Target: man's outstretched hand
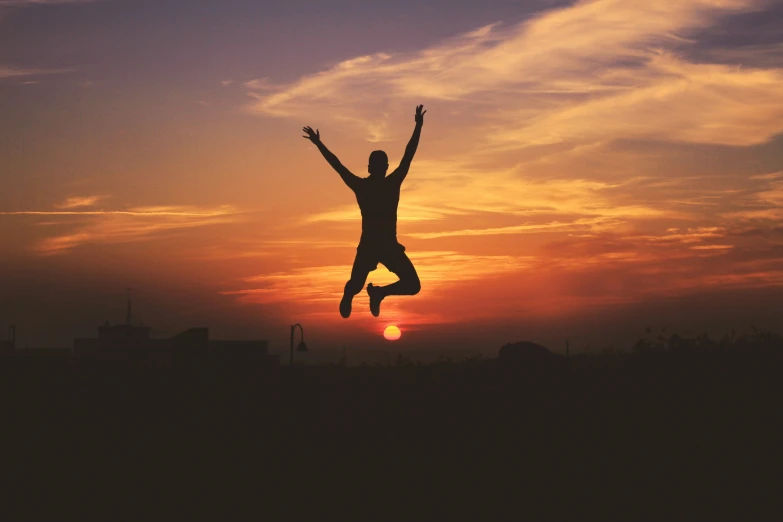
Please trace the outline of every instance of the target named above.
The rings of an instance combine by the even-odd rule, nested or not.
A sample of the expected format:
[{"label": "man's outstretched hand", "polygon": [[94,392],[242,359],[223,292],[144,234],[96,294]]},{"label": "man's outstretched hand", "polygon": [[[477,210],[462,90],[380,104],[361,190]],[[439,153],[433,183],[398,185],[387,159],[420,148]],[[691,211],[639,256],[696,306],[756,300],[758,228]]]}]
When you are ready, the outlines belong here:
[{"label": "man's outstretched hand", "polygon": [[302,138],[309,139],[312,143],[317,144],[320,140],[320,133],[316,128],[315,132],[311,127],[307,126],[302,129],[307,135]]},{"label": "man's outstretched hand", "polygon": [[422,113],[423,105],[418,105],[416,109],[415,122],[419,125],[423,125],[423,119],[424,113],[425,115],[427,111],[425,109]]}]

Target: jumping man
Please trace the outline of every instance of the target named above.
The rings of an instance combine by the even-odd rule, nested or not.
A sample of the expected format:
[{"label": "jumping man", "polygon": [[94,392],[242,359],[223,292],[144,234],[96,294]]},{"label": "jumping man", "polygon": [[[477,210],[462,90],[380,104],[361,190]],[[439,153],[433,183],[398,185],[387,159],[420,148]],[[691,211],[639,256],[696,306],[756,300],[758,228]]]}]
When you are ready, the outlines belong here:
[{"label": "jumping man", "polygon": [[378,150],[370,154],[368,167],[369,177],[361,178],[351,173],[321,141],[319,131],[308,126],[302,129],[307,135],[303,137],[312,141],[318,148],[326,160],[337,172],[349,188],[354,192],[362,214],[362,233],[353,266],[350,280],[345,285],[343,298],[340,303],[340,314],[345,318],[350,317],[353,297],[361,291],[369,273],[377,268],[380,262],[399,277],[398,281],[387,286],[374,286],[371,282],[366,286],[370,301],[370,309],[373,316],[379,316],[381,300],[390,295],[416,295],[420,290],[420,280],[413,265],[405,253],[405,247],[397,242],[396,227],[401,184],[407,175],[419,142],[424,116],[423,105],[416,107],[415,121],[416,125],[400,165],[390,175],[386,175],[389,166],[386,152]]}]

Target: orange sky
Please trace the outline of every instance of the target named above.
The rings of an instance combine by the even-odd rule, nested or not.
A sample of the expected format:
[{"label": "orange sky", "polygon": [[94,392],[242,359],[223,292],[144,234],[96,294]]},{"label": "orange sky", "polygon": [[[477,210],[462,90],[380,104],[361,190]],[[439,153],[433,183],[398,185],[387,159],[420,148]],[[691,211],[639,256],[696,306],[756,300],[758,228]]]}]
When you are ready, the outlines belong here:
[{"label": "orange sky", "polygon": [[[134,23],[125,16],[147,8],[123,2],[0,3],[0,107],[5,115],[0,124],[0,228],[2,238],[0,325],[17,321],[31,344],[65,343],[107,319],[122,321],[125,287],[134,288],[140,321],[166,332],[197,325],[212,325],[214,337],[262,336],[282,350],[290,323],[303,323],[312,346],[373,346],[389,323],[404,331],[398,346],[418,349],[441,342],[470,347],[524,338],[552,344],[569,335],[585,346],[610,342],[609,330],[639,336],[648,323],[694,328],[779,327],[783,263],[783,50],[781,3],[744,0],[677,0],[646,3],[627,0],[598,0],[570,3],[530,2],[518,12],[492,1],[472,14],[460,11],[428,33],[425,21],[384,20],[356,7],[354,26],[320,27],[312,14],[270,10],[291,31],[261,31],[255,46],[231,41],[232,29],[253,27],[236,3],[197,2],[206,12],[160,10],[166,31],[140,15]],[[419,102],[428,110],[420,148],[401,193],[398,232],[423,281],[420,295],[385,300],[379,320],[369,316],[366,294],[359,294],[349,321],[336,311],[360,235],[360,214],[353,195],[299,131],[304,124],[319,128],[324,142],[356,175],[366,175],[367,155],[374,149],[386,149],[395,168],[412,130],[414,109]],[[372,27],[410,39],[366,42]],[[383,284],[395,279],[382,267],[367,280]],[[296,29],[313,25],[320,32],[310,41]],[[198,47],[197,29],[206,27],[210,41]],[[137,39],[135,48],[121,38],[124,30]],[[147,52],[145,37],[157,46]]]}]

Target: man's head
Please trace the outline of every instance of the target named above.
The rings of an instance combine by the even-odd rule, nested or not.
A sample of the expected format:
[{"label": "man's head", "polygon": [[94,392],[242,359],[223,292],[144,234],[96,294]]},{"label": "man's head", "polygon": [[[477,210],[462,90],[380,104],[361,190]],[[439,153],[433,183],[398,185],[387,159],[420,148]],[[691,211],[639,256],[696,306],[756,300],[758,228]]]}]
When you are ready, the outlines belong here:
[{"label": "man's head", "polygon": [[389,166],[387,154],[383,151],[377,150],[371,153],[369,158],[368,171],[372,177],[385,177],[387,171]]}]

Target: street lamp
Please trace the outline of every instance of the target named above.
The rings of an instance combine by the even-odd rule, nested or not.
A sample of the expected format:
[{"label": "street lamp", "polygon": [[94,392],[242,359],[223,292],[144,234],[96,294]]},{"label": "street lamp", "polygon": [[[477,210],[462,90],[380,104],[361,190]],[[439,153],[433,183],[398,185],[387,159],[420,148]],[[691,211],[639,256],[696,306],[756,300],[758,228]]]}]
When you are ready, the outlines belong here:
[{"label": "street lamp", "polygon": [[304,336],[302,327],[299,323],[291,326],[290,345],[290,365],[293,365],[294,341],[294,336],[296,327],[299,327],[301,334],[301,340],[297,347],[297,351],[302,352],[307,352],[307,348],[304,342],[303,337]]}]

